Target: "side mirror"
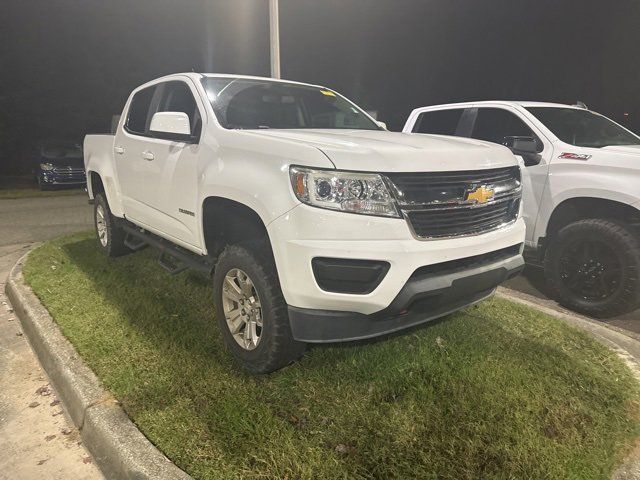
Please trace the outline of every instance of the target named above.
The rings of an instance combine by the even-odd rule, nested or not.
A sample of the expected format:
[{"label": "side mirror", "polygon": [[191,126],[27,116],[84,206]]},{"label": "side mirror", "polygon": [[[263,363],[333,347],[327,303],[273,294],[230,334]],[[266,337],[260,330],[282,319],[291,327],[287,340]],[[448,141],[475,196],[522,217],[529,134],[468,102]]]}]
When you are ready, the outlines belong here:
[{"label": "side mirror", "polygon": [[542,158],[539,153],[540,149],[535,138],[523,136],[508,136],[504,138],[503,145],[507,146],[512,152],[514,154],[522,157],[526,166],[531,166],[539,164]]},{"label": "side mirror", "polygon": [[385,122],[381,121],[376,121],[377,125],[386,130],[387,130],[387,126]]},{"label": "side mirror", "polygon": [[188,115],[183,112],[158,112],[153,115],[150,126],[150,131],[155,137],[179,141],[189,141],[192,139],[190,121]]}]

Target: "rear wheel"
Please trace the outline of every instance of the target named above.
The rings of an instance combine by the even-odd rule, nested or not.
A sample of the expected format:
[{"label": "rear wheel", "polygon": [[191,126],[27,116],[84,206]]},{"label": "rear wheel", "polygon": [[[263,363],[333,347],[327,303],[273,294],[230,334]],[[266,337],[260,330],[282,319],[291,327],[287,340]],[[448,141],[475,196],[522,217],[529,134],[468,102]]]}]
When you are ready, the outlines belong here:
[{"label": "rear wheel", "polygon": [[557,296],[560,303],[576,311],[597,317],[609,317],[628,312],[638,307],[640,303],[640,241],[629,226],[609,220],[599,219],[588,219],[575,222],[563,228],[551,242],[546,253],[544,265],[546,278],[552,290]]},{"label": "rear wheel", "polygon": [[226,247],[219,257],[215,268],[213,280],[215,309],[217,321],[226,346],[243,368],[253,373],[268,373],[283,367],[299,358],[305,352],[305,344],[294,340],[291,333],[287,312],[287,307],[281,291],[273,259],[264,246],[231,245]]},{"label": "rear wheel", "polygon": [[95,195],[94,202],[94,217],[97,239],[102,250],[110,257],[115,257],[124,255],[132,251],[123,243],[126,237],[125,232],[116,222],[109,208],[108,203],[104,194],[100,193]]}]

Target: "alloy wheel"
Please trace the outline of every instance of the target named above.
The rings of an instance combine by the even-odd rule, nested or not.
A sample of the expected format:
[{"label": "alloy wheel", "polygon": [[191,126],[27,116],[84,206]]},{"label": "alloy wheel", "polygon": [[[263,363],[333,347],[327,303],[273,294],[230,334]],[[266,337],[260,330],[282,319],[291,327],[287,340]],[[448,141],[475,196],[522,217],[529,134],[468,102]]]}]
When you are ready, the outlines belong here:
[{"label": "alloy wheel", "polygon": [[230,332],[237,343],[245,350],[252,350],[257,347],[261,339],[263,325],[261,303],[253,282],[249,276],[242,270],[235,268],[226,273],[223,285],[222,300],[226,322]]},{"label": "alloy wheel", "polygon": [[99,240],[102,246],[106,247],[108,243],[108,231],[106,219],[106,213],[103,205],[99,204],[96,208],[96,227]]},{"label": "alloy wheel", "polygon": [[560,277],[563,282],[572,293],[588,301],[600,301],[605,300],[617,293],[623,283],[623,269],[621,260],[612,247],[602,241],[596,240],[581,239],[569,244],[560,257]]}]

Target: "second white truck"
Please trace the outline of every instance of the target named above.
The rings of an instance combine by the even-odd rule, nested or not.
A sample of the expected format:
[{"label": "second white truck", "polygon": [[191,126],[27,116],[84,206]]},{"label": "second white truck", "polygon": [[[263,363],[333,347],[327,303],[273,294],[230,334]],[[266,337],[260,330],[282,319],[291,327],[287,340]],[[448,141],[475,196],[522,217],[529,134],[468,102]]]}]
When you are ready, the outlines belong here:
[{"label": "second white truck", "polygon": [[521,176],[515,157],[507,148],[482,141],[389,133],[352,102],[326,87],[253,77],[187,73],[160,78],[135,89],[125,106],[115,135],[88,135],[83,143],[89,195],[95,206],[95,223],[100,246],[110,257],[125,254],[149,244],[161,249],[160,263],[174,274],[188,265],[212,274],[216,317],[225,343],[239,362],[251,372],[270,372],[301,356],[307,343],[344,341],[368,338],[403,329],[450,313],[489,296],[500,283],[523,269],[522,252],[525,228],[521,213]]},{"label": "second white truck", "polygon": [[413,110],[405,125],[404,132],[450,135],[479,139],[509,146],[522,160],[524,218],[527,226],[526,252],[531,261],[542,263],[550,292],[563,304],[577,311],[598,317],[609,317],[630,312],[640,306],[640,137],[600,114],[579,106],[536,102],[485,101],[424,107]]}]

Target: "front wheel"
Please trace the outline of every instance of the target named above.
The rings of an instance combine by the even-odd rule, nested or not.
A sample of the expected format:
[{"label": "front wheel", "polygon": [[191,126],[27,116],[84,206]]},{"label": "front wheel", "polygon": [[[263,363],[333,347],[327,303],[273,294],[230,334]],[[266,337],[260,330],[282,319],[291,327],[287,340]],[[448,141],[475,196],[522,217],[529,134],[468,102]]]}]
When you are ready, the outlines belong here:
[{"label": "front wheel", "polygon": [[545,256],[544,267],[547,282],[561,304],[581,313],[601,318],[609,317],[632,311],[640,305],[640,241],[629,226],[613,221],[602,219],[588,219],[578,221],[568,225],[559,231],[557,237],[551,240]]},{"label": "front wheel", "polygon": [[216,265],[213,278],[214,297],[216,318],[224,341],[228,349],[242,366],[252,373],[268,373],[281,368],[298,359],[305,352],[305,344],[293,339],[289,323],[286,304],[281,291],[273,259],[259,245],[253,248],[239,245],[229,245],[221,254]]}]

